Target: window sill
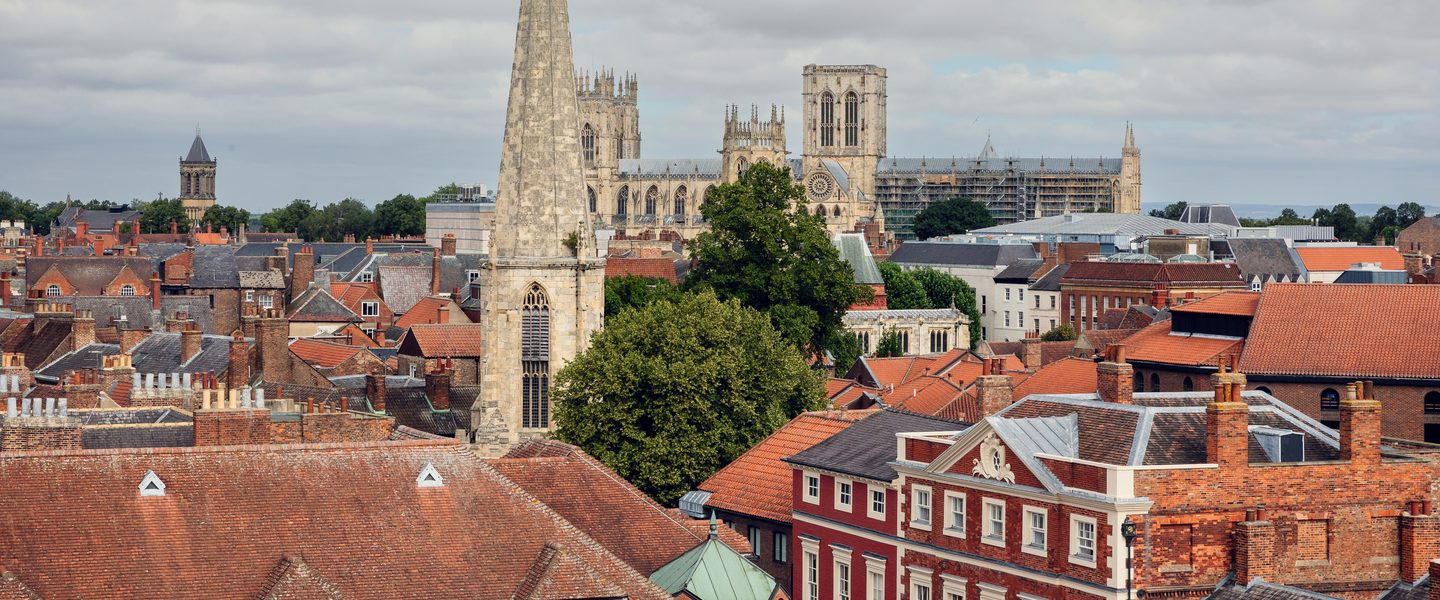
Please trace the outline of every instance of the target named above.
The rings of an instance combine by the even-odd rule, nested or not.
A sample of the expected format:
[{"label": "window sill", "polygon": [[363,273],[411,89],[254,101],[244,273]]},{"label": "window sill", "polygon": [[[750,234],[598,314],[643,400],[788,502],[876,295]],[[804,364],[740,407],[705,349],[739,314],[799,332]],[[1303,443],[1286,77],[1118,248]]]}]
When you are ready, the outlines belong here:
[{"label": "window sill", "polygon": [[808,504],[813,504],[818,505],[818,497],[814,498],[806,497],[802,501]]},{"label": "window sill", "polygon": [[929,522],[911,521],[908,526],[913,529],[918,529],[927,531],[931,530]]},{"label": "window sill", "polygon": [[852,513],[852,508],[847,505],[835,505],[834,510],[841,512],[848,513]]},{"label": "window sill", "polygon": [[982,543],[993,546],[1004,547],[1004,541],[1003,537],[998,536],[991,534],[986,534],[981,539]]},{"label": "window sill", "polygon": [[1096,568],[1096,563],[1094,557],[1084,557],[1077,555],[1072,555],[1068,558],[1070,563],[1090,568]]},{"label": "window sill", "polygon": [[942,532],[947,536],[954,537],[962,539],[966,538],[965,532],[962,528],[946,527]]},{"label": "window sill", "polygon": [[1041,557],[1048,557],[1047,547],[1041,546],[1037,546],[1032,544],[1022,545],[1021,549],[1023,553]]}]

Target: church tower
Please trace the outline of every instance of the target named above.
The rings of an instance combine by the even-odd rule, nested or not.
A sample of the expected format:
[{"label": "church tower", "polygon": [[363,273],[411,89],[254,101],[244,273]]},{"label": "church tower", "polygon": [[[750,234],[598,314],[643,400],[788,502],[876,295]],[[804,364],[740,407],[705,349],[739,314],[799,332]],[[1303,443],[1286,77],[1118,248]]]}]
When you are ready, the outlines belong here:
[{"label": "church tower", "polygon": [[566,0],[521,0],[508,108],[503,143],[493,232],[490,238],[489,261],[480,274],[483,358],[480,382],[481,394],[471,409],[476,442],[484,454],[498,454],[522,440],[547,434],[553,427],[550,392],[554,374],[588,346],[592,334],[602,326],[604,259],[597,257],[585,195],[580,119]]},{"label": "church tower", "polygon": [[1137,214],[1141,212],[1141,151],[1135,144],[1133,126],[1127,122],[1124,146],[1122,150],[1122,160],[1121,169],[1113,212],[1118,213]]},{"label": "church tower", "polygon": [[576,73],[576,90],[579,101],[582,158],[585,171],[587,206],[593,217],[601,211],[601,202],[606,203],[606,208],[612,208],[615,191],[610,184],[616,180],[621,160],[640,158],[641,143],[638,104],[638,78],[630,74],[623,75],[618,81],[613,71],[602,68],[596,74]]},{"label": "church tower", "polygon": [[821,168],[821,161],[830,160],[840,164],[853,188],[869,196],[873,193],[875,173],[880,160],[886,156],[887,73],[885,69],[872,65],[807,65],[803,72],[804,142],[804,170],[807,176]]},{"label": "church tower", "polygon": [[732,183],[738,180],[740,174],[751,165],[763,162],[779,167],[788,167],[783,110],[772,105],[768,121],[761,120],[759,107],[752,105],[748,119],[742,119],[737,105],[727,107],[722,150],[722,182]]},{"label": "church tower", "polygon": [[180,160],[181,191],[178,197],[191,223],[198,223],[208,209],[216,204],[215,181],[217,162],[209,154],[197,128],[196,135],[187,155]]}]

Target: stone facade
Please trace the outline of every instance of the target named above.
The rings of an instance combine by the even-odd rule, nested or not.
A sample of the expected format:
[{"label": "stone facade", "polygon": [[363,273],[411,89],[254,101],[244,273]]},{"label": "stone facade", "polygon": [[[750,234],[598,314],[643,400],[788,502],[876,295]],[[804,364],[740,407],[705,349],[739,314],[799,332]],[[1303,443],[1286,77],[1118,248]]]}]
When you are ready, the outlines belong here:
[{"label": "stone facade", "polygon": [[968,348],[970,340],[969,319],[963,312],[955,309],[927,309],[923,310],[849,310],[841,319],[846,329],[860,338],[863,354],[869,355],[877,350],[886,331],[894,331],[900,336],[905,355],[941,354],[955,348]]},{"label": "stone facade", "polygon": [[516,52],[504,140],[495,215],[496,227],[490,239],[490,260],[480,275],[484,353],[480,382],[482,393],[471,409],[475,441],[483,453],[498,454],[523,439],[546,434],[552,427],[549,392],[554,373],[588,346],[591,335],[602,325],[604,260],[595,256],[582,170],[583,155],[566,0],[523,0],[520,8]]},{"label": "stone facade", "polygon": [[193,222],[199,222],[208,208],[216,205],[215,182],[217,167],[217,161],[210,157],[198,130],[195,139],[189,152],[180,162],[181,189],[178,197],[189,219]]}]

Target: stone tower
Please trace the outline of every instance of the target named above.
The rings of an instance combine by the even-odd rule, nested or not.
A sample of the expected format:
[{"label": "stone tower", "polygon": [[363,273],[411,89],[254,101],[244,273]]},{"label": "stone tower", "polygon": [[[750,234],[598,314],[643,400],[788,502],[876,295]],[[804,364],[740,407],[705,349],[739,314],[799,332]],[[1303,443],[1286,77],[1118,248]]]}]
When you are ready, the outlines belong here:
[{"label": "stone tower", "polygon": [[772,105],[768,121],[761,121],[759,108],[752,105],[749,119],[742,119],[736,105],[727,107],[722,150],[722,180],[727,183],[735,182],[742,171],[750,165],[762,162],[781,167],[788,166],[784,127],[784,110]]},{"label": "stone tower", "polygon": [[1122,163],[1115,204],[1112,210],[1116,213],[1125,213],[1136,214],[1141,212],[1141,151],[1135,144],[1133,126],[1127,122],[1124,146],[1122,150]]},{"label": "stone tower", "polygon": [[552,428],[550,389],[554,374],[588,346],[592,334],[602,325],[604,258],[597,258],[585,194],[579,103],[576,93],[567,0],[521,0],[514,62],[501,159],[494,228],[490,238],[489,261],[481,273],[483,359],[480,384],[482,391],[471,411],[476,441],[483,453],[497,454],[526,438],[546,435]]},{"label": "stone tower", "polygon": [[215,179],[217,168],[217,161],[210,156],[197,128],[196,135],[187,155],[180,160],[181,189],[178,197],[190,221],[198,222],[209,208],[216,204]]},{"label": "stone tower", "polygon": [[[586,181],[607,182],[615,180],[621,159],[640,159],[641,140],[638,105],[638,80],[634,75],[626,74],[617,81],[613,71],[602,69],[595,74],[579,73],[576,77],[576,88],[579,101],[581,145]],[[603,202],[611,193],[608,187],[602,189],[586,186],[587,206],[593,214],[599,210],[599,202]]]},{"label": "stone tower", "polygon": [[886,156],[887,73],[885,69],[872,65],[845,65],[841,66],[807,65],[803,72],[804,141],[804,170],[807,175],[816,172],[822,160],[832,160],[843,168],[852,187],[870,196],[874,189],[874,176],[880,160]]}]

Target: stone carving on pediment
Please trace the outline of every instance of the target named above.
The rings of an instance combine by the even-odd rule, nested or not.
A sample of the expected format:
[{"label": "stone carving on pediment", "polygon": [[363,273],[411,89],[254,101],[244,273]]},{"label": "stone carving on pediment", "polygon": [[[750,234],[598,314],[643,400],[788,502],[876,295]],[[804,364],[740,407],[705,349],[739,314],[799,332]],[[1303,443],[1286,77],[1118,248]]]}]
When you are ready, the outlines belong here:
[{"label": "stone carving on pediment", "polygon": [[980,443],[980,458],[973,460],[972,475],[1015,484],[1015,476],[1011,467],[1005,460],[1005,448],[996,434],[991,433]]}]

